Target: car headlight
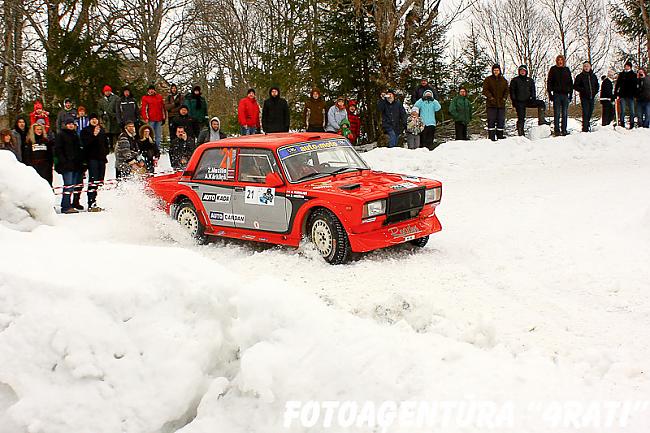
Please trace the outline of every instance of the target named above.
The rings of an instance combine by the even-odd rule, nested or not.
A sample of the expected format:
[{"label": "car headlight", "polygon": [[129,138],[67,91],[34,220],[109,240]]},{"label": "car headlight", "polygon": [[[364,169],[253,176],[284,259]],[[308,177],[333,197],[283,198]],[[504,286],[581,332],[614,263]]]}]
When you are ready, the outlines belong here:
[{"label": "car headlight", "polygon": [[425,195],[425,204],[429,204],[435,202],[439,202],[441,199],[442,191],[442,187],[433,187],[435,188],[428,189],[426,190]]},{"label": "car headlight", "polygon": [[386,211],[386,199],[382,199],[369,202],[365,203],[363,207],[363,214],[362,218],[367,218],[376,216],[384,214]]}]

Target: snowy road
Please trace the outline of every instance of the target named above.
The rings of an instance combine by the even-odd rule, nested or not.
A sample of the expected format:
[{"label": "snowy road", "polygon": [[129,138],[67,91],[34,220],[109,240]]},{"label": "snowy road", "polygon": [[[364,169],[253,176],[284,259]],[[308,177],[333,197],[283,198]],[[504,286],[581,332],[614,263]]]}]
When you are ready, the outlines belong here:
[{"label": "snowy road", "polygon": [[[443,182],[443,200],[438,212],[444,228],[422,252],[400,247],[368,254],[348,265],[333,267],[324,263],[308,245],[300,249],[264,248],[223,240],[197,247],[135,187],[99,195],[107,213],[57,216],[56,225],[21,234],[0,226],[0,245],[13,253],[0,262],[0,422],[8,428],[1,433],[53,433],[80,433],[91,424],[94,432],[169,433],[183,426],[182,433],[265,431],[310,432],[337,431],[303,427],[282,428],[282,413],[286,400],[331,399],[382,400],[465,398],[469,395],[493,400],[650,399],[650,265],[650,132],[609,130],[535,141],[515,137],[501,142],[444,143],[436,152],[378,149],[363,155],[373,168],[439,179]],[[617,431],[592,427],[550,429],[530,414],[520,414],[513,432],[579,431],[588,432]],[[639,433],[650,430],[650,410],[636,414],[625,431]],[[483,431],[480,427],[445,426],[442,431]],[[413,431],[392,425],[390,432]],[[96,419],[97,410],[111,407]]]}]

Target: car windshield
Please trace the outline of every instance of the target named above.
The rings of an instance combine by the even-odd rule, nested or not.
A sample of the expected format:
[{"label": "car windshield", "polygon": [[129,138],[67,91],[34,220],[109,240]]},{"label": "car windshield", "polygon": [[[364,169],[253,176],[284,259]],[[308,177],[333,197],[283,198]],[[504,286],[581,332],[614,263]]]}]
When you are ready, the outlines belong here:
[{"label": "car windshield", "polygon": [[349,171],[370,169],[345,138],[301,143],[283,147],[277,151],[289,181],[296,182],[323,177]]}]

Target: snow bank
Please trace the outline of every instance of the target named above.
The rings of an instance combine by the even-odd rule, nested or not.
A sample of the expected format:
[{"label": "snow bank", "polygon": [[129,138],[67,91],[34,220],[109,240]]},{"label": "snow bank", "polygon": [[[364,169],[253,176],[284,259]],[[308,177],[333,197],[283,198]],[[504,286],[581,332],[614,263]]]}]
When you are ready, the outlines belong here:
[{"label": "snow bank", "polygon": [[[582,368],[562,364],[530,352],[515,356],[503,347],[488,350],[435,334],[416,334],[405,324],[390,328],[328,308],[312,295],[285,286],[271,276],[242,278],[222,265],[185,249],[116,244],[98,247],[96,243],[70,244],[53,257],[38,240],[6,231],[0,233],[3,244],[7,241],[14,253],[0,263],[0,403],[5,400],[7,423],[2,433],[56,433],[173,432],[192,433],[270,431],[309,432],[296,424],[284,430],[282,416],[287,401],[328,400],[457,400],[465,398],[515,402],[523,407],[530,400],[548,401],[559,398],[583,398],[608,392],[608,384],[592,384],[582,378]],[[533,416],[522,420],[531,432],[546,432],[544,425],[535,425]],[[345,431],[366,432],[368,428],[354,427]],[[98,262],[105,271],[98,276]],[[411,431],[394,427],[391,432]],[[58,280],[56,275],[75,275]],[[31,262],[40,263],[34,270]]]},{"label": "snow bank", "polygon": [[0,224],[15,230],[30,231],[41,224],[54,224],[55,220],[54,201],[54,195],[48,183],[37,174],[34,169],[17,161],[13,153],[0,151]]},{"label": "snow bank", "polygon": [[449,427],[429,429],[392,426],[386,432],[608,432],[645,433],[650,430],[648,411],[634,411],[626,429],[551,427],[534,403],[648,399],[650,347],[647,336],[650,245],[647,241],[648,211],[647,192],[650,152],[648,131],[602,131],[534,142],[518,137],[495,143],[487,141],[446,143],[434,152],[381,148],[363,155],[375,168],[437,178],[444,182],[443,203],[439,209],[444,228],[422,252],[399,248],[377,252],[335,270],[310,252],[221,242],[195,247],[156,209],[155,202],[134,185],[99,194],[106,213],[57,216],[58,224],[25,234],[0,226],[0,245],[13,252],[0,260],[0,429],[1,433],[119,433],[382,432],[382,428],[283,427],[286,401],[372,400],[481,401],[512,402],[517,410],[514,428]]}]

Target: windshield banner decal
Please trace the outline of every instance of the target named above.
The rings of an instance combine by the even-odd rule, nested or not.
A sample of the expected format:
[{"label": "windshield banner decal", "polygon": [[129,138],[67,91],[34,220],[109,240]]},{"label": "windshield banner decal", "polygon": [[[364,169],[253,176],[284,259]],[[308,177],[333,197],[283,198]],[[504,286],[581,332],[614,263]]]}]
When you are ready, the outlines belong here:
[{"label": "windshield banner decal", "polygon": [[343,139],[329,139],[327,140],[297,144],[285,147],[278,150],[278,154],[281,159],[285,159],[293,155],[303,153],[338,147],[349,147],[351,146],[347,140]]}]

